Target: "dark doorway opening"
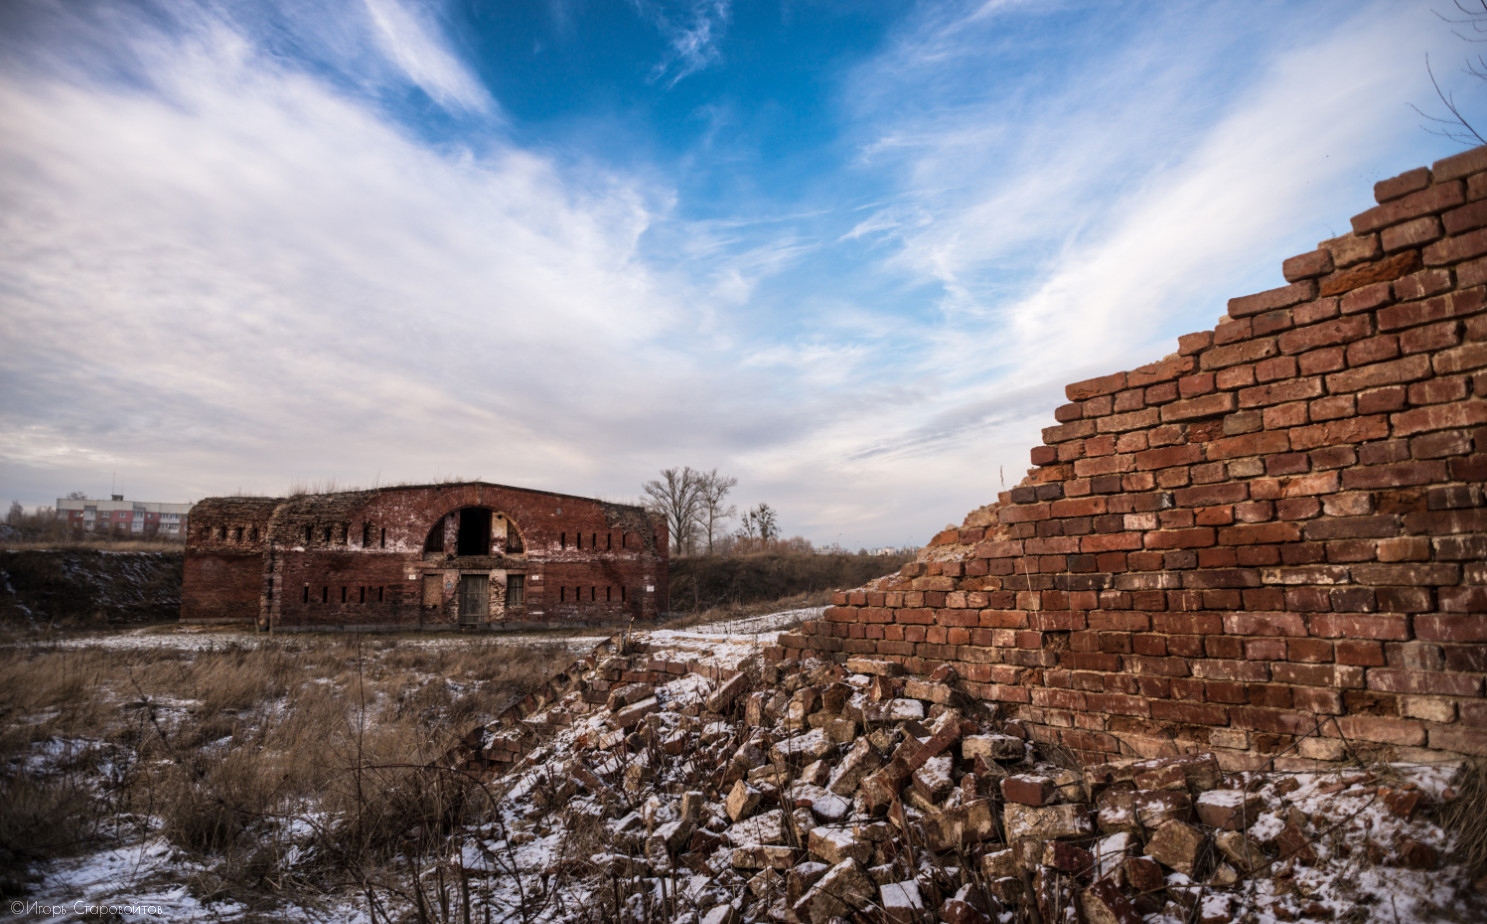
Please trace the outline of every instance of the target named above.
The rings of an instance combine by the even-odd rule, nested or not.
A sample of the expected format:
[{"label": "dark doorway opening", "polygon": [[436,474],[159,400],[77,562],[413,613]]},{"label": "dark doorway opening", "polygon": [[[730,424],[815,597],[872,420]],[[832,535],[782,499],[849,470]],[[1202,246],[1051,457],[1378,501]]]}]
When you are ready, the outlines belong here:
[{"label": "dark doorway opening", "polygon": [[459,511],[458,535],[456,555],[461,556],[485,556],[490,554],[491,532],[491,510],[467,507]]}]

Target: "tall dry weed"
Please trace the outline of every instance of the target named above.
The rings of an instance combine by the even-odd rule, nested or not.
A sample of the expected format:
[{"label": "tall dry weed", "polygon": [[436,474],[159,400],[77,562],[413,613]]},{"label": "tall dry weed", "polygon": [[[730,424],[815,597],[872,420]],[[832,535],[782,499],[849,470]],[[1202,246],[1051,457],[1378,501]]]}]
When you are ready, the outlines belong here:
[{"label": "tall dry weed", "polygon": [[[490,806],[479,786],[464,776],[428,770],[470,726],[489,720],[571,659],[566,648],[508,640],[472,640],[470,645],[425,645],[401,639],[303,636],[200,651],[82,648],[40,645],[0,650],[0,767],[10,768],[0,778],[0,863],[14,870],[100,844],[99,831],[162,835],[206,869],[191,886],[204,898],[229,897],[254,905],[293,888],[312,893],[337,883],[382,881],[463,824],[484,817]],[[47,743],[66,739],[115,753],[108,759],[35,761]],[[0,888],[21,889],[21,880],[5,880]]]}]

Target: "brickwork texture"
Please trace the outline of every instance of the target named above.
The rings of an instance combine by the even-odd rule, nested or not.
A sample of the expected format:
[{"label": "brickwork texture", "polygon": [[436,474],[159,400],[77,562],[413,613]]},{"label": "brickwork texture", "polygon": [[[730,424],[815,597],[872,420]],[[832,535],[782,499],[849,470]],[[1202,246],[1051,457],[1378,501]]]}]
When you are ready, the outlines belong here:
[{"label": "brickwork texture", "polygon": [[261,628],[433,629],[618,624],[633,620],[651,621],[668,608],[666,525],[637,507],[567,495],[482,483],[464,483],[390,488],[282,498],[211,497],[193,507],[185,558],[181,614],[187,622],[256,622]]},{"label": "brickwork texture", "polygon": [[1404,757],[1438,751],[1487,755],[1487,506],[1487,148],[1478,148],[1376,184],[1377,205],[1352,219],[1352,232],[1283,262],[1283,287],[1234,299],[1215,330],[1182,336],[1176,353],[1147,366],[1069,385],[1025,481],[947,531],[897,574],[836,597],[822,619],[782,637],[770,656],[886,657],[922,674],[951,663],[966,693],[1004,705],[1038,740],[1072,749],[1084,761],[1209,749],[1231,768],[1338,759],[1364,745]]}]

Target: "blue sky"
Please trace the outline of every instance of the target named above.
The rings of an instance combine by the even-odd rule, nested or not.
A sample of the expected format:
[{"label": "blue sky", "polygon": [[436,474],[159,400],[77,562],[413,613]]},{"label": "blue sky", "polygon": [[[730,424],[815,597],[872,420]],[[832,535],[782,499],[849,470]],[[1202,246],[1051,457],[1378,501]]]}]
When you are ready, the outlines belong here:
[{"label": "blue sky", "polygon": [[1280,261],[1348,228],[1348,217],[1370,205],[1372,182],[1458,151],[1410,108],[1439,111],[1424,63],[1475,113],[1485,94],[1459,73],[1467,48],[1425,2],[891,2],[580,0],[128,3],[10,0],[0,11],[0,496],[38,505],[74,489],[167,501],[242,491],[279,494],[293,482],[356,485],[466,477],[630,500],[661,467],[684,464],[736,474],[739,504],[772,503],[787,533],[849,546],[918,543],[1019,481],[1066,382],[1132,367],[1172,352],[1178,334],[1212,327],[1230,297],[1281,284]]}]

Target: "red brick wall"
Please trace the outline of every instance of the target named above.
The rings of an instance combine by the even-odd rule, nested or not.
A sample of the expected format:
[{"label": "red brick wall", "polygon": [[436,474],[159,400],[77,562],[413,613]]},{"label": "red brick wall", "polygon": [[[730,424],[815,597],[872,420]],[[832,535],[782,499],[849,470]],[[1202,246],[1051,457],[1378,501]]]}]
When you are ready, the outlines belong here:
[{"label": "red brick wall", "polygon": [[1233,767],[1277,759],[1337,759],[1353,745],[1487,754],[1487,515],[1483,491],[1487,463],[1487,147],[1376,184],[1378,205],[1352,219],[1353,231],[1284,262],[1282,288],[1234,299],[1216,330],[1183,336],[1177,353],[1151,365],[1070,385],[1025,482],[945,533],[900,573],[836,598],[823,619],[781,639],[776,658],[803,652],[895,659],[920,672],[952,662],[967,692],[1002,703],[1040,739],[1073,748],[1085,759],[1195,747],[1212,749]]},{"label": "red brick wall", "polygon": [[[500,571],[525,574],[525,607],[506,613],[499,623],[593,624],[655,619],[667,606],[667,539],[665,529],[636,508],[591,499],[481,483],[392,488],[280,499],[214,498],[193,508],[182,608],[183,620],[219,619],[288,628],[331,627],[353,628],[452,627],[458,623],[457,599],[450,592],[434,607],[424,606],[423,579],[429,573],[456,580],[459,572]],[[443,555],[423,552],[428,532],[448,514],[466,507],[486,508],[514,526],[523,541],[521,553],[449,560]]]}]

